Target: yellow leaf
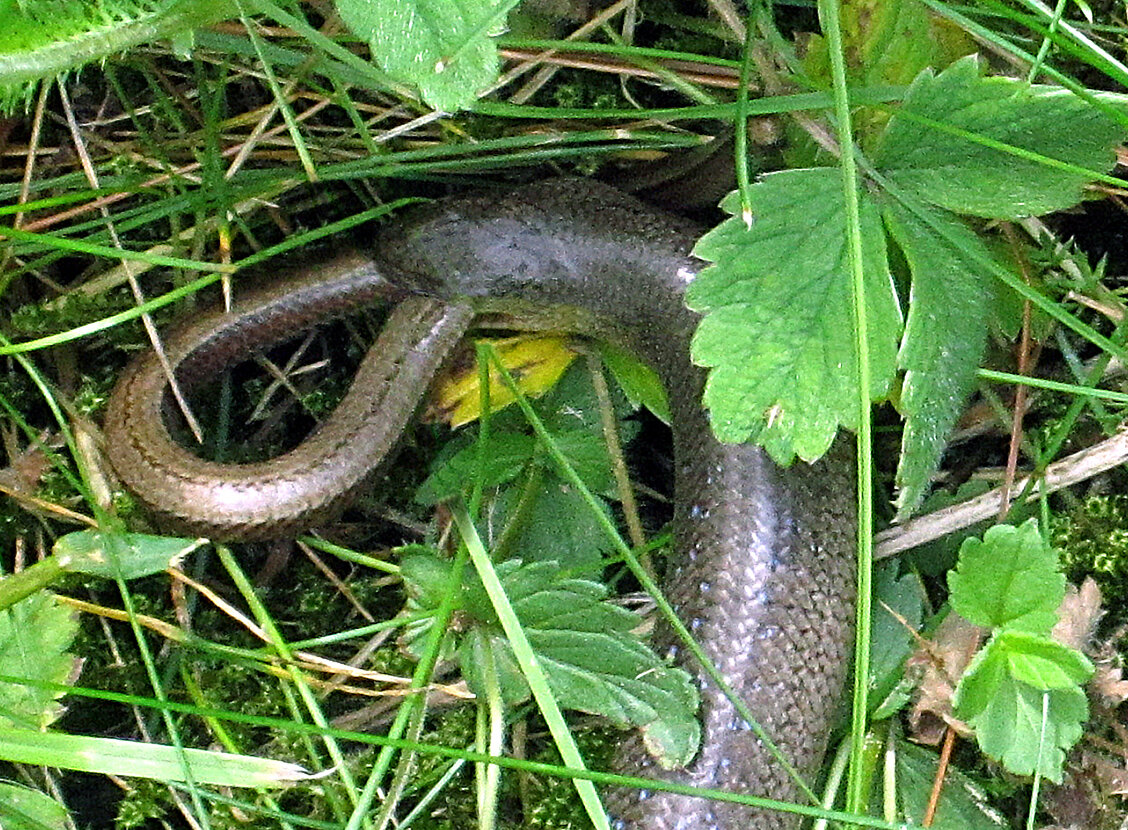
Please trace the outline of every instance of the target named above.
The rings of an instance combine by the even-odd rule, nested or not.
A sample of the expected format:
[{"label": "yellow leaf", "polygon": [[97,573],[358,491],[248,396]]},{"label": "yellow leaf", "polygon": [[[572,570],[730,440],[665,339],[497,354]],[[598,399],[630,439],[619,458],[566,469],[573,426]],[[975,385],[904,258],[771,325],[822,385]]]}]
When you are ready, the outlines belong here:
[{"label": "yellow leaf", "polygon": [[[514,337],[484,341],[492,343],[506,368],[513,374],[522,392],[529,397],[538,397],[553,386],[578,354],[567,345],[568,339],[561,336],[521,335]],[[481,398],[478,370],[475,364],[460,364],[455,371],[440,379],[433,394],[432,413],[435,417],[448,421],[452,427],[458,427],[481,416]],[[492,411],[497,411],[512,403],[514,399],[494,370],[490,371],[490,399]]]}]

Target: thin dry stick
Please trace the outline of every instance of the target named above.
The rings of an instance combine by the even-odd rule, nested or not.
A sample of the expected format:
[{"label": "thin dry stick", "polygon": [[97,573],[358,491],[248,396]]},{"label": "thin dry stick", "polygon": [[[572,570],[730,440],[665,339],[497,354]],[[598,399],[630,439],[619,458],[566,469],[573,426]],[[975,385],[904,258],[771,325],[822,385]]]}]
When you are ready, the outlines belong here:
[{"label": "thin dry stick", "polygon": [[[1015,390],[1013,405],[1012,421],[1005,476],[1002,488],[1003,494],[999,504],[998,521],[1004,521],[1010,509],[1012,490],[1022,436],[1023,419],[1027,404],[1028,391],[1026,386],[1019,384]],[[1027,298],[1023,304],[1022,327],[1019,347],[1017,373],[1025,377],[1031,373],[1031,303]],[[1004,225],[1006,236],[1020,264],[1023,281],[1029,283],[1029,265],[1016,238],[1013,226],[1008,223]]]},{"label": "thin dry stick", "polygon": [[[32,232],[39,232],[74,218],[133,197],[138,193],[167,183],[176,178],[182,178],[201,169],[203,163],[196,161],[158,175],[129,190],[125,190],[102,197],[67,210],[51,214],[26,224],[23,229]],[[311,117],[332,102],[326,100],[312,106],[296,116],[298,121],[303,121]],[[239,153],[244,142],[237,143],[218,152],[221,158],[229,158]],[[288,126],[283,122],[262,134],[261,139],[272,138],[286,131]]]},{"label": "thin dry stick", "polygon": [[[974,499],[924,515],[898,526],[885,530],[875,536],[875,557],[880,559],[923,544],[992,517],[1004,492],[1000,487]],[[1033,501],[1043,494],[1048,494],[1086,480],[1128,462],[1128,426],[1124,426],[1114,435],[1098,444],[1073,454],[1048,466],[1043,475],[1031,488],[1025,500]],[[1012,490],[1021,492],[1026,490],[1033,477],[1026,477],[1016,482]]]}]

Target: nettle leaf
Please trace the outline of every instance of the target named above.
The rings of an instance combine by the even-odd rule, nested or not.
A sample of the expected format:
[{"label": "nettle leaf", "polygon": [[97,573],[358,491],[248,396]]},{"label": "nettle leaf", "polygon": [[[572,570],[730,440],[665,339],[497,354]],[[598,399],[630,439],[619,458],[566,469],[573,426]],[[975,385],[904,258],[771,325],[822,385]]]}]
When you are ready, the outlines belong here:
[{"label": "nettle leaf", "polygon": [[417,87],[426,103],[437,109],[454,112],[471,105],[479,91],[496,79],[499,65],[496,46],[490,35],[490,22],[502,5],[502,0],[338,0],[337,5],[341,18],[355,34],[369,41],[374,58],[392,78]]},{"label": "nettle leaf", "polygon": [[968,55],[937,75],[930,69],[920,73],[911,86],[899,111],[893,115],[873,161],[883,174],[917,198],[962,214],[1013,219],[1065,209],[1081,201],[1083,188],[1093,175],[1062,169],[958,136],[911,119],[912,114],[970,133],[1100,174],[1114,166],[1114,149],[1128,131],[1098,108],[1060,87],[1032,85],[1003,77],[981,77],[977,58]]},{"label": "nettle leaf", "polygon": [[[984,753],[998,760],[1012,773],[1024,775],[1040,774],[1060,784],[1065,753],[1081,738],[1082,725],[1088,716],[1088,704],[1083,690],[1071,678],[1086,678],[1092,671],[1083,655],[1039,635],[1007,630],[996,636],[971,664],[961,681],[954,698],[955,714],[975,728],[977,741]],[[1041,688],[1025,683],[1022,678],[1031,676],[1031,666],[1037,666],[1036,675],[1060,686]]]},{"label": "nettle leaf", "polygon": [[36,684],[64,684],[75,673],[79,665],[77,658],[67,652],[77,631],[78,623],[74,614],[67,608],[59,604],[50,592],[41,591],[0,612],[0,674],[23,679],[23,683],[0,683],[0,727],[43,729],[58,718],[62,710],[57,701],[63,693]]},{"label": "nettle leaf", "polygon": [[1019,527],[1000,525],[987,530],[982,541],[973,538],[965,540],[961,548],[957,568],[947,576],[951,603],[955,610],[971,622],[985,627],[1018,629],[1047,635],[1058,619],[1057,609],[1064,597],[1065,579],[1060,570],[1056,552],[1041,536],[1036,519],[1030,519]]},{"label": "nettle leaf", "polygon": [[[703,270],[688,288],[687,303],[705,314],[691,345],[695,362],[712,368],[704,396],[717,437],[726,442],[758,441],[779,461],[814,460],[827,450],[840,426],[857,426],[857,377],[841,176],[834,168],[783,171],[765,176],[750,190],[755,221],[750,229],[735,215],[701,238],[693,253],[715,264]],[[886,259],[884,235],[875,205],[862,193],[861,212],[872,370],[871,399],[883,398],[893,377],[901,319]],[[721,206],[732,215],[740,211],[737,195],[731,193]]]},{"label": "nettle leaf", "polygon": [[911,274],[911,298],[898,365],[905,371],[900,408],[905,418],[901,456],[897,473],[899,517],[914,511],[926,495],[945,448],[949,434],[975,384],[986,341],[993,294],[974,258],[991,256],[982,239],[953,214],[917,203],[912,210],[891,199],[884,209],[886,225],[903,254]]},{"label": "nettle leaf", "polygon": [[[522,564],[507,561],[498,567],[499,576],[561,708],[603,715],[621,727],[639,726],[650,749],[665,767],[684,766],[695,754],[700,741],[700,726],[695,718],[699,695],[688,672],[667,666],[631,632],[640,622],[636,614],[606,601],[606,588],[597,582],[562,577],[559,565],[553,562]],[[472,691],[479,695],[485,689],[476,658],[487,645],[494,653],[505,702],[512,707],[531,695],[482,588],[472,583],[467,587],[465,610],[474,620],[474,635],[464,638],[460,651],[462,670]]]}]

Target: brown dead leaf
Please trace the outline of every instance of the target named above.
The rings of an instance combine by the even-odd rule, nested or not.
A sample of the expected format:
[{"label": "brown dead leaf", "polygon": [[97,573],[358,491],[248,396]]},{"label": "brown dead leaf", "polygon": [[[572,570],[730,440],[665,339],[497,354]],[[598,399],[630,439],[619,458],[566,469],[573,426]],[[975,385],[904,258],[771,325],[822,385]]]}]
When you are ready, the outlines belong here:
[{"label": "brown dead leaf", "polygon": [[13,496],[21,494],[31,495],[35,493],[43,476],[50,467],[50,463],[45,453],[39,445],[32,445],[19,452],[12,460],[11,466],[0,468],[0,487]]},{"label": "brown dead leaf", "polygon": [[1128,680],[1124,679],[1122,667],[1110,663],[1098,664],[1090,683],[1090,687],[1095,694],[1099,696],[1106,705],[1114,707],[1128,700]]},{"label": "brown dead leaf", "polygon": [[974,625],[954,612],[949,614],[937,628],[932,639],[923,645],[908,661],[907,668],[922,672],[918,690],[918,697],[910,716],[911,736],[914,741],[931,745],[938,744],[948,726],[965,737],[973,733],[970,728],[952,715],[952,700],[958,680],[976,652],[985,633],[985,629]]},{"label": "brown dead leaf", "polygon": [[1087,653],[1098,623],[1103,615],[1101,590],[1091,577],[1086,577],[1080,588],[1071,584],[1067,585],[1065,596],[1058,608],[1059,620],[1051,632],[1052,638],[1079,651]]},{"label": "brown dead leaf", "polygon": [[1101,790],[1108,795],[1123,796],[1128,795],[1128,767],[1122,759],[1119,763],[1113,762],[1107,757],[1091,753],[1086,753],[1085,760],[1087,766],[1091,768],[1100,784]]},{"label": "brown dead leaf", "polygon": [[1062,784],[1046,786],[1041,805],[1055,822],[1044,829],[1059,828],[1063,830],[1123,830],[1124,813],[1122,796],[1128,792],[1128,772],[1125,768],[1123,758],[1117,760],[1099,751],[1073,753]]}]

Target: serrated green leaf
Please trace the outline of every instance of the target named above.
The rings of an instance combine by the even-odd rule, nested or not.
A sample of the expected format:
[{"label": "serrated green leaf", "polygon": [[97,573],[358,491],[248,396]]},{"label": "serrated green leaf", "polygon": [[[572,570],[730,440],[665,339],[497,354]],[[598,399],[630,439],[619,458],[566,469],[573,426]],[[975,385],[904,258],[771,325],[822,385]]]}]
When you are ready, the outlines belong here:
[{"label": "serrated green leaf", "polygon": [[1010,675],[1017,680],[1038,690],[1046,690],[1066,688],[1084,684],[1093,673],[1094,667],[1087,657],[1077,650],[1042,635],[1016,630],[1003,630],[996,638],[997,648],[1005,649]]},{"label": "serrated green leaf", "polygon": [[[755,223],[748,229],[741,218],[730,218],[700,240],[693,253],[715,264],[701,272],[687,290],[687,303],[705,314],[691,345],[695,362],[711,368],[705,396],[715,434],[722,440],[736,443],[755,438],[779,461],[789,462],[797,455],[807,461],[820,457],[830,445],[840,425],[855,427],[857,379],[841,178],[836,169],[820,168],[770,173],[750,189]],[[885,255],[884,235],[874,204],[861,193],[861,214],[870,335],[871,399],[885,396],[893,375],[901,321]],[[721,205],[731,214],[740,210],[734,193]]]},{"label": "serrated green leaf", "polygon": [[977,717],[989,707],[1008,679],[1007,674],[1008,669],[1006,655],[1003,650],[990,648],[991,640],[973,659],[966,669],[957,688],[953,704],[959,718],[969,721]]},{"label": "serrated green leaf", "polygon": [[1064,209],[1079,202],[1091,175],[1061,169],[941,131],[909,118],[910,113],[989,139],[1100,174],[1113,167],[1115,146],[1125,137],[1125,128],[1089,103],[1059,87],[1031,85],[1004,77],[981,77],[977,58],[969,55],[938,74],[926,69],[913,81],[900,110],[891,119],[874,161],[883,174],[918,198],[960,214],[1015,219]]},{"label": "serrated green leaf", "polygon": [[999,525],[988,530],[982,540],[968,539],[962,544],[957,569],[949,573],[948,584],[953,608],[971,622],[985,627],[1018,629],[1046,635],[1057,621],[1057,609],[1064,595],[1065,580],[1060,571],[1057,555],[1041,536],[1036,519],[1031,519],[1019,526]]},{"label": "serrated green leaf", "polygon": [[[698,701],[697,691],[688,672],[668,667],[630,632],[640,623],[636,614],[605,601],[606,590],[600,583],[560,577],[560,566],[549,561],[498,569],[505,590],[561,708],[603,715],[618,725],[640,727],[662,765],[673,767],[687,764],[699,746],[700,728],[695,716]],[[481,678],[477,676],[474,658],[486,646],[493,651],[506,704],[514,705],[528,698],[530,693],[481,589],[469,586],[466,607],[478,620],[474,636],[465,638],[460,651],[463,672],[472,691],[482,692]]]},{"label": "serrated green leaf", "polygon": [[7,830],[65,830],[72,825],[65,806],[44,793],[26,787],[4,782],[0,784],[0,825]]},{"label": "serrated green leaf", "polygon": [[460,442],[452,455],[445,455],[436,461],[429,476],[417,490],[414,498],[417,503],[430,506],[453,498],[463,493],[472,481],[479,481],[483,487],[493,487],[515,479],[533,457],[536,447],[535,436],[511,432],[500,432],[490,435],[488,450],[482,454],[475,440],[469,437]]},{"label": "serrated green leaf", "polygon": [[[990,806],[988,794],[969,777],[954,766],[947,766],[944,772],[944,783],[932,826],[933,830],[1002,830],[1012,826],[1006,817]],[[922,821],[931,798],[938,764],[936,755],[921,747],[902,741],[897,745],[897,793],[901,819],[916,824]]]},{"label": "serrated green leaf", "polygon": [[1006,630],[996,635],[972,662],[960,682],[954,700],[954,713],[974,728],[981,749],[1015,774],[1032,775],[1036,771],[1056,782],[1060,782],[1064,753],[1081,737],[1081,726],[1088,716],[1087,698],[1080,686],[1092,673],[1092,666],[1083,655],[1044,636],[1016,630]]},{"label": "serrated green leaf", "polygon": [[437,109],[453,112],[466,108],[475,100],[477,93],[497,78],[499,63],[495,44],[490,35],[490,25],[503,0],[338,0],[337,7],[341,18],[355,34],[369,42],[375,59],[392,78],[417,87],[426,103]]},{"label": "serrated green leaf", "polygon": [[[927,492],[951,431],[974,385],[986,342],[992,296],[974,256],[990,257],[982,240],[954,215],[918,203],[913,211],[898,202],[889,201],[884,212],[886,224],[909,265],[912,280],[911,299],[898,364],[905,372],[900,409],[906,418],[897,477],[899,518],[917,508]],[[938,227],[960,242],[957,247],[937,231]]]},{"label": "serrated green leaf", "polygon": [[[1036,772],[1059,784],[1061,780],[1065,752],[1081,738],[1083,724],[1088,716],[1088,704],[1084,692],[1077,687],[1040,691],[1004,675],[1002,682],[981,713],[966,720],[976,731],[977,742],[984,753],[1001,762],[1008,771],[1020,775],[1032,775]],[[963,718],[961,710],[957,704],[956,715]]]},{"label": "serrated green leaf", "polygon": [[65,684],[78,667],[78,659],[67,652],[77,631],[78,623],[72,611],[58,603],[52,593],[41,591],[0,612],[0,674],[23,679],[24,683],[0,682],[0,727],[12,726],[25,729],[43,729],[56,719],[62,710],[57,701],[63,693],[36,684]]}]

